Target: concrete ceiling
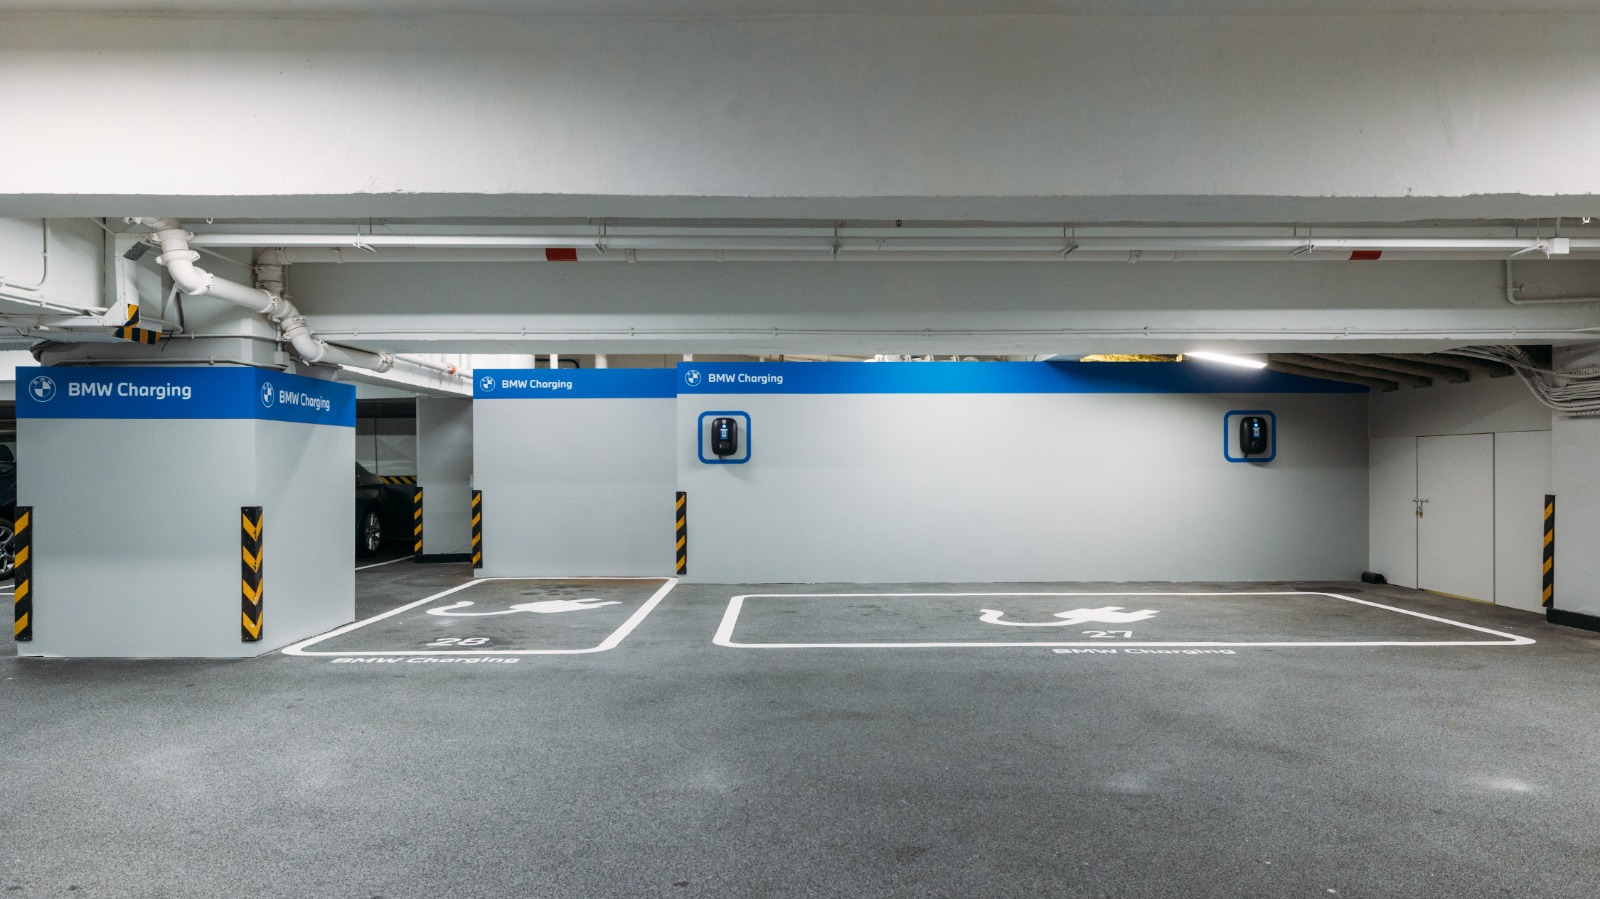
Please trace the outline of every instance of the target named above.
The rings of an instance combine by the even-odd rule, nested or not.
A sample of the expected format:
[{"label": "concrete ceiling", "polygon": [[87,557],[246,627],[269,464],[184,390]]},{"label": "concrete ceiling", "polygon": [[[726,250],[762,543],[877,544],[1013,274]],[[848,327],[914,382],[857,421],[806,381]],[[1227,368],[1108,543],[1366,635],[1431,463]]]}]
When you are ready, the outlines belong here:
[{"label": "concrete ceiling", "polygon": [[1597,0],[273,0],[0,0],[0,12],[31,11],[104,11],[185,14],[243,13],[356,14],[453,14],[466,13],[659,16],[882,15],[1299,16],[1509,13],[1590,13],[1600,10]]}]

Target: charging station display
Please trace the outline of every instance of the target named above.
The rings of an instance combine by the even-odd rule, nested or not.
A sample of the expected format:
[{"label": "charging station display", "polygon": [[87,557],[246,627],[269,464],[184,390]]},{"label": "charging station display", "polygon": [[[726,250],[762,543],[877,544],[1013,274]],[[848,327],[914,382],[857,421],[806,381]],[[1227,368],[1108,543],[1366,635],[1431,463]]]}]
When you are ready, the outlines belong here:
[{"label": "charging station display", "polygon": [[735,418],[725,416],[712,419],[711,426],[711,446],[713,454],[719,458],[725,458],[737,454],[739,449],[739,424]]},{"label": "charging station display", "polygon": [[1267,455],[1270,440],[1266,416],[1248,415],[1240,418],[1239,450],[1242,456],[1249,457]]},{"label": "charging station display", "polygon": [[742,411],[716,410],[702,413],[698,416],[697,453],[700,462],[707,464],[737,465],[747,463],[751,456],[751,423],[749,414]]},{"label": "charging station display", "polygon": [[1276,415],[1269,410],[1232,410],[1224,415],[1224,457],[1227,462],[1261,464],[1273,461],[1276,456]]}]

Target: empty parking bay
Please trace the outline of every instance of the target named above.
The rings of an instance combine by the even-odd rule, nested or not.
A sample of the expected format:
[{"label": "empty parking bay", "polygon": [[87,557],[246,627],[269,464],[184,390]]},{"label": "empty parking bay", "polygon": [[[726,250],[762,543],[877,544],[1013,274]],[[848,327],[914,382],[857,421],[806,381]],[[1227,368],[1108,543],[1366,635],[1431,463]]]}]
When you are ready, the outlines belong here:
[{"label": "empty parking bay", "polygon": [[1600,788],[1581,773],[1599,765],[1595,634],[1548,625],[1535,615],[1398,588],[1349,584],[673,584],[666,579],[473,579],[465,565],[396,563],[357,572],[358,623],[286,652],[240,661],[0,659],[8,843],[0,874],[7,896],[370,897],[1185,897],[1582,897],[1600,894],[1590,840]]},{"label": "empty parking bay", "polygon": [[1410,646],[1459,647],[1527,645],[1529,638],[1353,596],[1323,591],[1240,591],[984,592],[901,592],[765,593],[736,595],[730,600],[715,641],[730,648],[1051,648],[1102,651],[1128,650]]},{"label": "empty parking bay", "polygon": [[514,661],[516,656],[598,653],[614,648],[656,607],[677,582],[671,578],[491,578],[470,580],[286,648],[287,655],[378,661],[408,657],[414,662],[440,662],[455,659]]}]

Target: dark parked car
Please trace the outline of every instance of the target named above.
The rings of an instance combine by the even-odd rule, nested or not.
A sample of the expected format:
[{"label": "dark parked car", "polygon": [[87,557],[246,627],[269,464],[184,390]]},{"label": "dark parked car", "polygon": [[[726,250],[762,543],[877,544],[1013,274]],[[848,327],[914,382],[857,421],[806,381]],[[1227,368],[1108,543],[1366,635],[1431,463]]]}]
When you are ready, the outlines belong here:
[{"label": "dark parked car", "polygon": [[411,532],[411,487],[404,485],[397,486],[389,483],[360,464],[356,462],[355,497],[356,527],[356,551],[358,556],[369,556],[377,554],[386,540],[404,544]]},{"label": "dark parked car", "polygon": [[365,468],[360,463],[356,463],[355,495],[356,529],[356,552],[358,556],[371,556],[378,552],[384,539],[383,524],[383,503],[386,493],[382,479]]}]

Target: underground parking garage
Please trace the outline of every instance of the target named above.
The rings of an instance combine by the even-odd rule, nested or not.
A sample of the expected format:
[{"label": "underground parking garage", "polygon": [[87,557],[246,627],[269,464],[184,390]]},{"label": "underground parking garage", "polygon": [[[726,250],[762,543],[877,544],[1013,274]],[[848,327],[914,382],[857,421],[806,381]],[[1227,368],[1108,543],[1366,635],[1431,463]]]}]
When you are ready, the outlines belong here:
[{"label": "underground parking garage", "polygon": [[0,364],[14,398],[10,651],[0,656],[8,782],[0,886],[13,896],[1124,896],[1593,896],[1595,673],[1600,496],[1594,487],[1600,183],[1576,153],[1530,157],[1528,147],[1581,145],[1599,45],[1594,14],[1572,6],[1337,3],[1264,11],[1246,2],[987,4],[724,4],[388,3],[229,9],[180,4],[0,4],[0,100]]}]

